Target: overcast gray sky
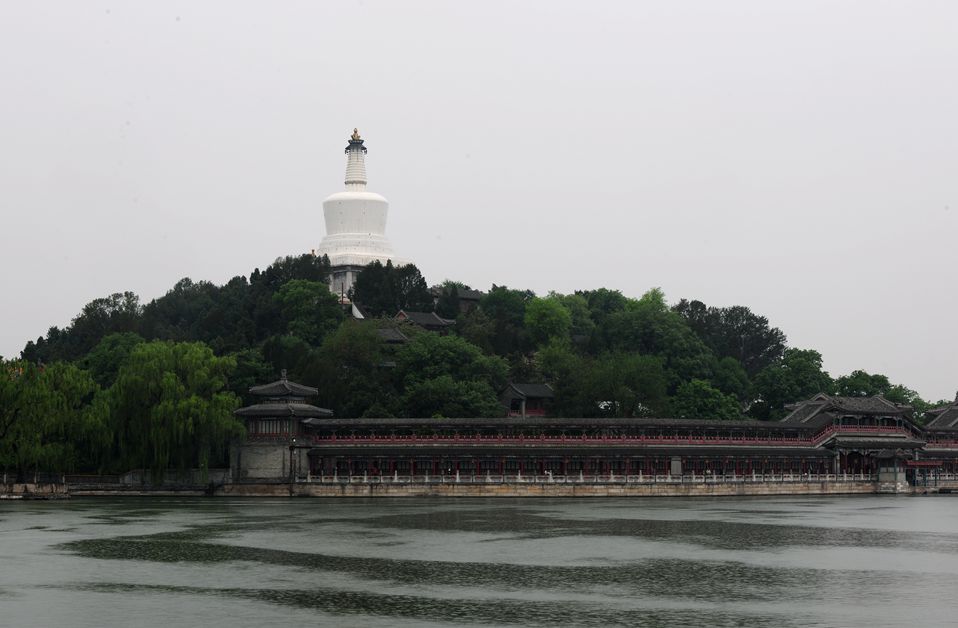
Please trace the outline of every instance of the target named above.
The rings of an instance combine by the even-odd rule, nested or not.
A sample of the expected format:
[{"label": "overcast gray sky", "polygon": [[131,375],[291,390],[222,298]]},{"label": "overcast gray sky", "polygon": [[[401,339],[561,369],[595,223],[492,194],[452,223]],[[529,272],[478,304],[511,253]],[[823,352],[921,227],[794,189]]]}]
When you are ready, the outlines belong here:
[{"label": "overcast gray sky", "polygon": [[52,325],[64,326],[92,298],[130,289],[148,303],[184,276],[221,283],[282,256],[315,249],[324,234],[321,200],[343,187],[344,147],[354,125],[367,140],[369,187],[392,202],[388,232],[398,253],[412,258],[432,284],[449,277],[486,290],[493,283],[545,292],[610,287],[634,297],[658,285],[673,303],[686,296],[714,305],[745,304],[785,331],[792,346],[820,349],[833,376],[859,368],[885,374],[933,399],[953,397],[958,386],[958,290],[958,3],[949,1],[643,2],[6,2],[0,5],[0,306],[0,354],[10,357]]}]

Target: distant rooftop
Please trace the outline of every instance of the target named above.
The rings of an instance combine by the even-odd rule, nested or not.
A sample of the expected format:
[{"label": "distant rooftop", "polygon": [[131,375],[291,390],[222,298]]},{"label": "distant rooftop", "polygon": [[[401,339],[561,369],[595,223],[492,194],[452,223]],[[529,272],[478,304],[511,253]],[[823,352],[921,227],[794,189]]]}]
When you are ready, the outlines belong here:
[{"label": "distant rooftop", "polygon": [[399,320],[407,320],[412,323],[427,329],[449,327],[455,325],[455,320],[442,318],[433,312],[420,312],[400,310],[397,314],[395,318]]},{"label": "distant rooftop", "polygon": [[318,389],[302,385],[294,382],[288,381],[285,369],[281,373],[281,379],[268,384],[252,387],[248,390],[252,394],[258,396],[275,398],[288,397],[310,397],[318,395]]},{"label": "distant rooftop", "polygon": [[528,383],[509,383],[504,394],[513,398],[542,398],[549,399],[554,398],[554,391],[548,384]]}]

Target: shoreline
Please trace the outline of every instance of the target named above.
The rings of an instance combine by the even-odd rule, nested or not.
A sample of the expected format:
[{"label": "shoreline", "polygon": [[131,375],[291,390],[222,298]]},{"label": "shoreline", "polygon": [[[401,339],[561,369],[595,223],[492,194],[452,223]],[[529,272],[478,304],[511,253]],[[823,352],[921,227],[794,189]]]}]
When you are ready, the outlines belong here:
[{"label": "shoreline", "polygon": [[854,495],[909,495],[958,493],[958,483],[935,486],[893,485],[867,480],[829,481],[703,482],[588,482],[472,482],[454,483],[341,481],[337,482],[283,482],[227,483],[215,486],[157,487],[102,485],[24,484],[0,485],[0,500],[53,500],[77,497],[216,497],[378,498],[425,497],[448,498],[573,497],[592,498],[615,497],[694,497]]}]

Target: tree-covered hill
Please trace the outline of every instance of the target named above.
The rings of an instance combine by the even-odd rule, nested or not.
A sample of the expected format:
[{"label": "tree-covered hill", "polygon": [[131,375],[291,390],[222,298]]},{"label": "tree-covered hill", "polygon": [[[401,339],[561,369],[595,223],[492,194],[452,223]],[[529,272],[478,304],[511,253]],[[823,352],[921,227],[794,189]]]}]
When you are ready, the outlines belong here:
[{"label": "tree-covered hill", "polygon": [[[327,287],[329,260],[308,255],[286,258],[221,285],[182,279],[167,294],[144,305],[130,291],[90,301],[69,325],[26,344],[19,359],[4,361],[0,384],[0,466],[23,473],[31,468],[117,471],[137,467],[158,469],[224,464],[229,439],[243,430],[231,412],[245,401],[249,386],[273,379],[282,368],[295,380],[320,389],[316,404],[331,408],[337,416],[494,416],[505,412],[497,397],[507,381],[549,383],[556,395],[552,412],[560,416],[670,416],[692,418],[781,418],[787,404],[824,392],[853,396],[880,395],[923,411],[928,405],[913,390],[862,370],[834,379],[823,370],[820,352],[788,346],[785,334],[745,306],[711,307],[699,301],[683,299],[671,307],[657,288],[635,299],[606,288],[538,296],[531,291],[496,285],[483,294],[450,280],[431,290],[416,267],[373,264],[359,275],[352,298],[368,318],[356,321]],[[392,318],[399,311],[432,311],[456,322],[446,336]],[[382,329],[399,328],[405,343],[384,342]]]}]

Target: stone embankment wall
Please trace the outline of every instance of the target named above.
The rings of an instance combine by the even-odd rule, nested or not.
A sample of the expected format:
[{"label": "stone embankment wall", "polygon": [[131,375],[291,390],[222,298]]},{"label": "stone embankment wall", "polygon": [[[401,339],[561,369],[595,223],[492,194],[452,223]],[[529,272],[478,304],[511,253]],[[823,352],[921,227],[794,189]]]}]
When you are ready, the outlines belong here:
[{"label": "stone embankment wall", "polygon": [[958,493],[958,481],[954,480],[936,482],[930,481],[927,485],[920,483],[915,486],[909,488],[909,492],[918,494],[939,493],[948,493],[953,494]]},{"label": "stone embankment wall", "polygon": [[[0,499],[53,499],[77,496],[198,496],[204,495],[254,497],[554,497],[638,497],[731,496],[818,495],[913,493],[938,492],[938,487],[891,486],[868,480],[862,481],[825,482],[667,483],[541,483],[523,482],[429,483],[379,482],[298,483],[291,486],[287,483],[275,482],[225,484],[214,487],[148,487],[45,484],[0,484]],[[950,482],[947,488],[943,482],[940,488],[958,492],[958,482]]]},{"label": "stone embankment wall", "polygon": [[872,494],[878,492],[874,481],[849,481],[845,482],[827,482],[711,483],[659,484],[589,483],[407,483],[344,483],[334,484],[300,483],[292,485],[279,483],[259,484],[228,484],[218,488],[215,494],[226,496],[285,496],[320,497],[608,497],[798,495]]},{"label": "stone embankment wall", "polygon": [[129,496],[153,496],[160,497],[165,496],[188,497],[209,495],[208,490],[197,488],[145,488],[133,487],[129,488],[119,487],[85,487],[69,488],[69,495],[77,497],[87,497],[91,496],[98,497]]},{"label": "stone embankment wall", "polygon": [[62,484],[51,483],[47,484],[19,483],[5,484],[0,483],[0,498],[5,499],[49,499],[53,498],[66,497],[68,492],[65,486]]}]

